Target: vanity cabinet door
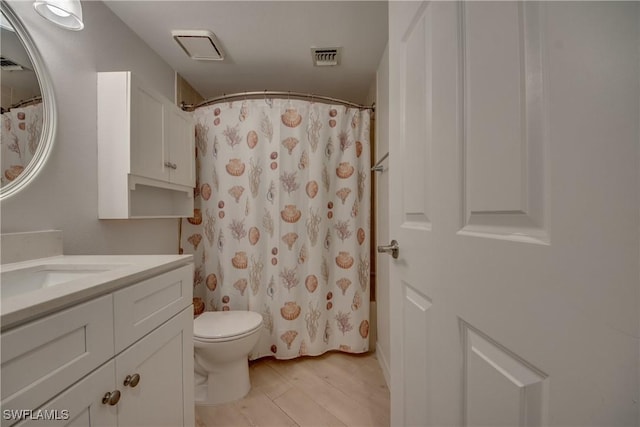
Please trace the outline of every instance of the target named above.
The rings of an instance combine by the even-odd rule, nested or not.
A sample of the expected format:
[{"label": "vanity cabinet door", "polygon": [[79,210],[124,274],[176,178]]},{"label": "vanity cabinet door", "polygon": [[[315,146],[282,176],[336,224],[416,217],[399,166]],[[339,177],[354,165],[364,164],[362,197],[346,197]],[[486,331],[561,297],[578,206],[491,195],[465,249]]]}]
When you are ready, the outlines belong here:
[{"label": "vanity cabinet door", "polygon": [[[31,410],[36,409],[95,369],[114,355],[113,303],[111,295],[107,295],[50,315],[2,333],[1,342],[2,375],[1,380],[2,410]],[[13,423],[3,417],[1,421],[2,427],[7,427]]]},{"label": "vanity cabinet door", "polygon": [[116,383],[122,394],[118,407],[118,425],[130,427],[139,426],[192,426],[194,422],[194,407],[193,402],[194,386],[192,324],[193,312],[191,305],[116,357]]},{"label": "vanity cabinet door", "polygon": [[51,427],[90,427],[117,426],[117,406],[101,402],[107,393],[115,392],[116,388],[114,375],[115,363],[110,361],[88,376],[38,409],[32,412],[21,422],[14,427],[36,427],[45,425]]},{"label": "vanity cabinet door", "polygon": [[173,105],[166,106],[165,122],[166,126],[165,137],[165,146],[168,151],[168,156],[170,164],[170,181],[175,184],[186,185],[184,186],[195,187],[195,131],[193,122],[191,116]]},{"label": "vanity cabinet door", "polygon": [[130,173],[136,175],[168,182],[170,175],[169,159],[164,127],[165,111],[167,107],[166,102],[161,95],[143,85],[135,76],[131,75],[130,83],[131,87],[131,158]]}]

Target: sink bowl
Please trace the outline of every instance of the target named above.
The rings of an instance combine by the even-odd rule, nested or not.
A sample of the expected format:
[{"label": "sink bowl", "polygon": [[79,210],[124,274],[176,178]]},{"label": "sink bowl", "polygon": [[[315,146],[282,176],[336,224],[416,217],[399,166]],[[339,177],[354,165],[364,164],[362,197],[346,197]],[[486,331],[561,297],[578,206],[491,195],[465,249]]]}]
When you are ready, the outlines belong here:
[{"label": "sink bowl", "polygon": [[43,264],[20,269],[8,271],[3,271],[0,275],[0,289],[2,297],[6,298],[42,289],[51,287],[97,274],[102,273],[126,266],[127,265],[83,264],[72,265],[68,264]]}]

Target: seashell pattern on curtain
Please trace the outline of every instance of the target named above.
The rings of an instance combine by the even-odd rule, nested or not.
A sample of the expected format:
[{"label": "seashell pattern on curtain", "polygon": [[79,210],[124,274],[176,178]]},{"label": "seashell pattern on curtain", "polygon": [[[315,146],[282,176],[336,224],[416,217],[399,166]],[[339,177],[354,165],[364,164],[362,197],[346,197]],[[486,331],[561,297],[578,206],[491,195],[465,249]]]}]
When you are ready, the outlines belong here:
[{"label": "seashell pattern on curtain", "polygon": [[14,180],[27,166],[33,157],[38,147],[43,124],[43,106],[41,102],[36,104],[24,107],[14,108],[2,114],[1,143],[1,148],[0,153],[2,174],[0,178],[1,185],[4,185]]},{"label": "seashell pattern on curtain", "polygon": [[201,108],[195,112],[198,179],[196,194],[196,211],[193,218],[183,220],[181,248],[195,255],[194,300],[196,310],[251,310],[262,314],[264,326],[260,340],[250,357],[254,359],[265,356],[287,359],[305,355],[318,355],[330,350],[358,353],[368,351],[369,317],[370,171],[370,112],[345,107],[295,100],[265,99],[219,104]]}]

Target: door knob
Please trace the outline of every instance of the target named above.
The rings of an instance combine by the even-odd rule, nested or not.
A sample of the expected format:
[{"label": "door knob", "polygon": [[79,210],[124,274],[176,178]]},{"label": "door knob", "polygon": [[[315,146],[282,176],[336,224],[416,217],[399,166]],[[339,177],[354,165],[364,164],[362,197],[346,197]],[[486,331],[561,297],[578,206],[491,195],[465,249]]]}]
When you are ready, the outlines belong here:
[{"label": "door knob", "polygon": [[392,240],[389,245],[387,245],[377,246],[377,252],[380,253],[389,253],[395,259],[397,259],[399,255],[399,245],[397,241],[396,240]]}]

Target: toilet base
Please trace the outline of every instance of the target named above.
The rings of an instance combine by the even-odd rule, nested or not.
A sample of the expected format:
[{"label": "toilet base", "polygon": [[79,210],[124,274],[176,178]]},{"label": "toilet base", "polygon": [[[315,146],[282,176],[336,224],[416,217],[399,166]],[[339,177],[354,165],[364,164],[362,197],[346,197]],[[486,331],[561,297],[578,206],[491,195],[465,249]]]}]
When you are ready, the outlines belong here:
[{"label": "toilet base", "polygon": [[250,390],[250,382],[248,364],[248,360],[242,358],[236,361],[217,364],[206,364],[208,369],[204,369],[202,364],[198,361],[199,358],[196,352],[195,363],[195,404],[198,406],[210,406],[229,402],[240,399],[246,396]]}]

